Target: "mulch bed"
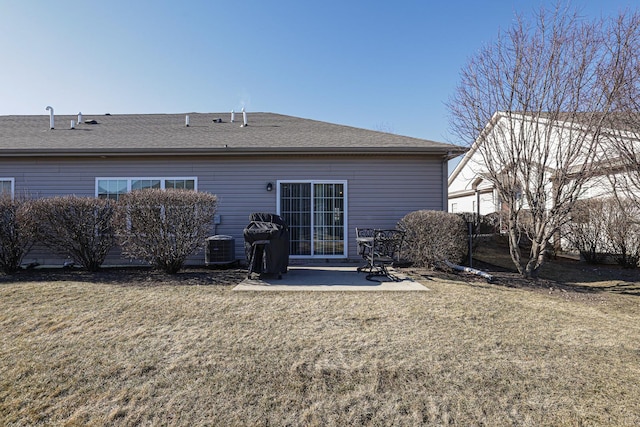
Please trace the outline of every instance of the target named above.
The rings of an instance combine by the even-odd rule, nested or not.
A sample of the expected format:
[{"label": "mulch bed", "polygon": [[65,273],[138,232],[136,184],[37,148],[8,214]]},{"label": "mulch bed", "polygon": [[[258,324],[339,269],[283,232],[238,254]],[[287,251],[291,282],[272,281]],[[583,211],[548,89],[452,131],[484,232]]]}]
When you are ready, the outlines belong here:
[{"label": "mulch bed", "polygon": [[154,270],[148,267],[105,267],[96,272],[90,272],[77,268],[68,269],[56,268],[38,268],[26,270],[21,270],[12,275],[0,275],[0,283],[72,281],[140,286],[173,285],[190,285],[223,286],[236,285],[244,279],[247,273],[246,269],[235,267],[226,268],[188,267],[173,275]]},{"label": "mulch bed", "polygon": [[[172,275],[146,267],[106,267],[97,272],[89,272],[79,268],[64,269],[60,268],[38,268],[21,270],[12,275],[0,275],[0,283],[69,281],[116,284],[127,286],[189,285],[208,286],[234,286],[246,278],[247,270],[238,266],[222,267],[206,267],[187,267],[176,274]],[[584,277],[580,283],[560,281],[543,278],[532,279],[523,277],[514,270],[501,267],[474,259],[474,267],[493,275],[492,285],[513,288],[523,288],[535,291],[592,294],[597,294],[606,291],[640,296],[640,271],[636,269],[622,269],[616,266],[594,266],[581,263],[553,260],[554,266],[566,269],[568,278]],[[466,282],[472,284],[487,284],[484,278],[470,273],[421,269],[407,267],[400,269],[408,274],[426,281],[437,279]],[[611,286],[603,286],[595,287],[589,286],[588,281],[611,282]]]}]

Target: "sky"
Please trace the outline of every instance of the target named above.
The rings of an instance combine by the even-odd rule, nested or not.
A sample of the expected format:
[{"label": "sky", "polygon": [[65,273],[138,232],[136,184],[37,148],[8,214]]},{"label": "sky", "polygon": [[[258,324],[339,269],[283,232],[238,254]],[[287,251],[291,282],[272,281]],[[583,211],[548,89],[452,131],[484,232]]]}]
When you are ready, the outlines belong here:
[{"label": "sky", "polygon": [[[459,82],[459,72],[474,53],[497,38],[498,31],[511,27],[516,13],[530,16],[542,6],[552,7],[556,0],[413,0],[397,1],[321,0],[247,0],[243,1],[139,0],[80,1],[72,0],[0,0],[0,115],[48,114],[45,108],[50,105],[59,114],[230,112],[245,108],[250,118],[251,111],[278,113],[443,142],[466,144],[452,136],[446,104]],[[587,18],[614,16],[623,10],[637,7],[634,0],[587,0],[571,2]]]}]

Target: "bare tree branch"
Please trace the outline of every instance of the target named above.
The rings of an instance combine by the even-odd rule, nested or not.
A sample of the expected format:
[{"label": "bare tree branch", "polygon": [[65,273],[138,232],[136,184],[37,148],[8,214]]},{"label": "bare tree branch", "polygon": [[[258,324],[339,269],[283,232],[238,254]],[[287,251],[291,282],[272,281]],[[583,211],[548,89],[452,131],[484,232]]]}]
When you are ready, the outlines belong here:
[{"label": "bare tree branch", "polygon": [[[521,15],[509,30],[500,34],[496,42],[481,49],[462,70],[461,81],[449,104],[453,132],[465,140],[472,141],[471,150],[479,175],[492,182],[501,200],[507,221],[511,254],[518,271],[525,276],[535,276],[554,237],[568,220],[573,206],[596,171],[595,166],[602,153],[603,132],[625,89],[626,74],[620,70],[628,66],[629,56],[628,45],[640,46],[628,37],[610,37],[612,23],[582,20],[576,13],[557,7],[554,11],[541,10],[530,27]],[[520,248],[520,236],[525,232],[531,244],[528,255],[523,255]],[[626,24],[621,24],[617,33],[622,34]]]}]

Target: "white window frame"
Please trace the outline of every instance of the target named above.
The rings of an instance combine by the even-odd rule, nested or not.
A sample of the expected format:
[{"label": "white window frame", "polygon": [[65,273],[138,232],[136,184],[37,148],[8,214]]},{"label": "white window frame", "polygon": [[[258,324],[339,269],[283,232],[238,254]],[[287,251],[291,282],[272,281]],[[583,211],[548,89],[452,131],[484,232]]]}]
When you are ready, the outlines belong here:
[{"label": "white window frame", "polygon": [[294,179],[290,180],[276,180],[276,205],[277,203],[276,213],[281,216],[281,197],[280,184],[294,183],[311,184],[311,195],[312,207],[315,195],[314,188],[314,184],[343,184],[343,190],[344,208],[343,213],[344,217],[343,232],[344,237],[343,242],[343,254],[331,255],[322,254],[318,255],[314,254],[315,250],[314,245],[313,232],[315,225],[313,211],[311,212],[310,225],[312,233],[311,240],[311,255],[290,255],[290,259],[343,259],[347,258],[349,254],[348,211],[348,180],[321,180],[299,179]]},{"label": "white window frame", "polygon": [[15,178],[4,177],[0,177],[0,182],[10,182],[11,186],[10,195],[12,200],[13,198],[14,200],[15,190]]},{"label": "white window frame", "polygon": [[188,177],[181,177],[183,176],[175,177],[166,176],[164,177],[95,177],[95,198],[99,197],[99,187],[98,182],[104,180],[116,180],[127,181],[127,193],[131,192],[132,182],[139,180],[156,180],[160,181],[160,188],[164,190],[165,188],[166,181],[171,180],[194,180],[194,187],[193,191],[198,191],[198,181],[197,177],[190,176]]}]

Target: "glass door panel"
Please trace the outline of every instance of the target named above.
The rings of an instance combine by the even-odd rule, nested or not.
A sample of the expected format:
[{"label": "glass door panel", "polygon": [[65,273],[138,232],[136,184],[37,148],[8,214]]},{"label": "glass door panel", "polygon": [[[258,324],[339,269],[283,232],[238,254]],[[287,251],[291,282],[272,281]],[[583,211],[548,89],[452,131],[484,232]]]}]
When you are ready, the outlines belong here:
[{"label": "glass door panel", "polygon": [[290,255],[312,255],[311,240],[311,183],[282,183],[280,187],[280,214],[289,227],[290,237]]},{"label": "glass door panel", "polygon": [[314,255],[344,255],[344,219],[343,184],[323,183],[321,184],[314,184]]},{"label": "glass door panel", "polygon": [[345,246],[344,183],[336,183],[294,182],[294,183],[280,183],[280,214],[290,227],[290,254],[302,256],[345,256]]}]

